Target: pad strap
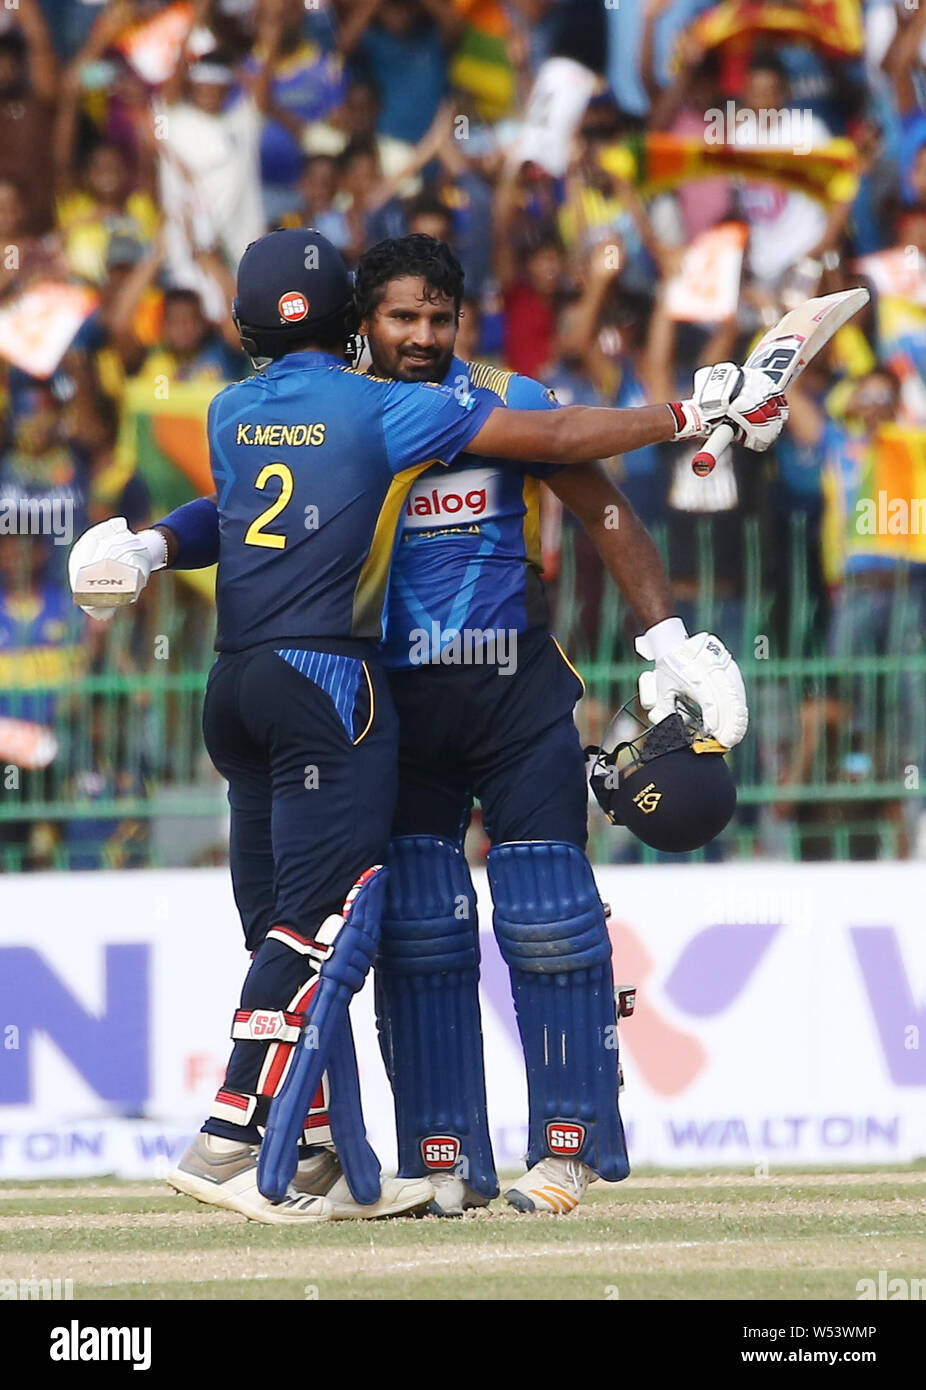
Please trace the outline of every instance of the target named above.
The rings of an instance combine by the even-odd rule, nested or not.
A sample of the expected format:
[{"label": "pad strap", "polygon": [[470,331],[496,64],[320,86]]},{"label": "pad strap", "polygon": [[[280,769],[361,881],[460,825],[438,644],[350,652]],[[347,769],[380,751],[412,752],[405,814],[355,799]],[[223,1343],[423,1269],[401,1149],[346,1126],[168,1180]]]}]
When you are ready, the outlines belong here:
[{"label": "pad strap", "polygon": [[320,966],[329,957],[335,939],[343,924],[342,916],[332,915],[325,920],[313,937],[303,936],[287,925],[277,925],[269,929],[266,939],[277,941],[302,955],[309,957]]},{"label": "pad strap", "polygon": [[230,1037],[235,1041],[242,1040],[262,1042],[275,1042],[296,1043],[303,1023],[303,1015],[283,1010],[238,1009],[234,1016]]}]

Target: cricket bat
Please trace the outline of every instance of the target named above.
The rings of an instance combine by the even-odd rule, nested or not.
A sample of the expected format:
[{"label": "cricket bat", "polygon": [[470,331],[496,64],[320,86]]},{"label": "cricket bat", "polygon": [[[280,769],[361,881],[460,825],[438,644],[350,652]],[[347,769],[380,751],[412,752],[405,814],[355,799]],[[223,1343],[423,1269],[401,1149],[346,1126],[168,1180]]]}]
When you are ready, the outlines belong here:
[{"label": "cricket bat", "polygon": [[[764,335],[748,357],[745,366],[762,370],[775,380],[783,392],[808,363],[825,345],[839,328],[849,321],[869,300],[869,292],[863,288],[856,288],[809,300],[786,315]],[[714,429],[701,449],[692,460],[693,471],[699,476],[708,476],[718,459],[734,438],[734,427],[722,423]]]},{"label": "cricket bat", "polygon": [[142,574],[136,566],[114,559],[102,559],[83,566],[78,571],[74,582],[73,598],[74,604],[106,608],[124,606],[135,601],[142,588]]}]

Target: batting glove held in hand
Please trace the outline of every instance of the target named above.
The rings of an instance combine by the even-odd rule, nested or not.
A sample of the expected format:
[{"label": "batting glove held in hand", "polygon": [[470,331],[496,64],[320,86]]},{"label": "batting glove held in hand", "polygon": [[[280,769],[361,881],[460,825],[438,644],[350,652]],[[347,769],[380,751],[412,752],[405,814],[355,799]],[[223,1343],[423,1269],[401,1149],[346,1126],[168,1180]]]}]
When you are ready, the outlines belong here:
[{"label": "batting glove held in hand", "polygon": [[699,369],[695,374],[693,396],[687,400],[669,405],[676,420],[675,440],[703,436],[728,415],[732,401],[741,390],[745,370],[733,363],[721,363]]},{"label": "batting glove held in hand", "polygon": [[763,371],[753,368],[743,368],[743,385],[730,402],[726,413],[728,422],[735,428],[734,442],[743,444],[753,451],[764,452],[777,440],[789,415],[788,405],[777,383]]},{"label": "batting glove held in hand", "polygon": [[681,695],[700,706],[705,730],[728,749],[742,741],[748,726],[748,711],[744,684],[738,667],[728,650],[716,636],[703,632],[689,637],[680,618],[669,618],[653,627],[635,641],[636,652],[646,660],[654,660],[655,668],[640,675],[638,686],[640,702],[653,725],[676,712],[676,697]]},{"label": "batting glove held in hand", "polygon": [[[162,534],[153,530],[146,530],[136,534],[129,529],[124,517],[116,517],[98,524],[81,535],[71,548],[68,560],[68,574],[72,593],[75,589],[78,572],[85,566],[106,559],[116,560],[137,567],[142,577],[141,589],[145,586],[153,570],[165,567],[167,556],[166,543]],[[109,621],[116,609],[81,605],[82,611],[98,621]]]}]

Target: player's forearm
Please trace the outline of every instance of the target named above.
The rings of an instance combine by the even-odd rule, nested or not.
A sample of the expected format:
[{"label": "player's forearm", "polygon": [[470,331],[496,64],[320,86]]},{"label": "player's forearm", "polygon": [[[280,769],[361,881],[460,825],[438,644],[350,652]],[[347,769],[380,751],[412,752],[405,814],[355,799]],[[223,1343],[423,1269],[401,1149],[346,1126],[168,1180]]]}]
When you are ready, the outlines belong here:
[{"label": "player's forearm", "polygon": [[469,446],[470,451],[484,456],[523,460],[542,460],[565,465],[575,465],[629,452],[641,447],[673,440],[682,423],[672,407],[667,404],[633,409],[615,409],[575,406],[544,412],[495,409]]},{"label": "player's forearm", "polygon": [[613,530],[601,521],[589,530],[589,534],[609,574],[617,585],[637,620],[642,632],[678,612],[673,599],[668,575],[656,545],[626,499],[622,497],[618,514],[618,528]]},{"label": "player's forearm", "polygon": [[167,545],[166,568],[189,569],[204,568],[218,562],[219,554],[219,530],[217,506],[214,498],[199,498],[176,509],[152,527],[163,536]]},{"label": "player's forearm", "polygon": [[551,478],[547,485],[574,514],[586,530],[607,570],[633,612],[642,630],[648,629],[675,613],[669,577],[655,543],[626,498],[613,484],[599,463],[575,468]]}]

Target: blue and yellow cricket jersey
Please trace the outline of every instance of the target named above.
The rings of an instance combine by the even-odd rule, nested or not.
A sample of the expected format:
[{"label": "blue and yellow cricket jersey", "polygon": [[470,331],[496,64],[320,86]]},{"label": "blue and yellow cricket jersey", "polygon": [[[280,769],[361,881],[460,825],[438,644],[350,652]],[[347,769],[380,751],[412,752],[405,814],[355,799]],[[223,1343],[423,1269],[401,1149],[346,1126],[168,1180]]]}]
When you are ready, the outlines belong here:
[{"label": "blue and yellow cricket jersey", "polygon": [[[522,631],[548,624],[549,610],[541,575],[539,500],[540,480],[558,471],[552,464],[525,464],[461,453],[453,469],[426,467],[411,485],[402,510],[403,529],[394,559],[389,590],[387,632],[381,656],[386,667],[410,666],[414,632],[441,633],[441,647],[450,643],[456,631]],[[454,357],[444,383],[456,393],[474,396],[481,405],[528,410],[558,408],[553,393],[529,377]]]},{"label": "blue and yellow cricket jersey", "polygon": [[326,352],[293,353],[272,363],[262,374],[227,387],[211,402],[208,426],[211,463],[218,499],[219,527],[219,571],[217,587],[217,651],[240,651],[257,644],[310,637],[380,641],[384,629],[383,608],[397,531],[411,486],[427,470],[442,472],[477,433],[500,398],[495,394],[441,385],[393,382],[359,373]]}]

